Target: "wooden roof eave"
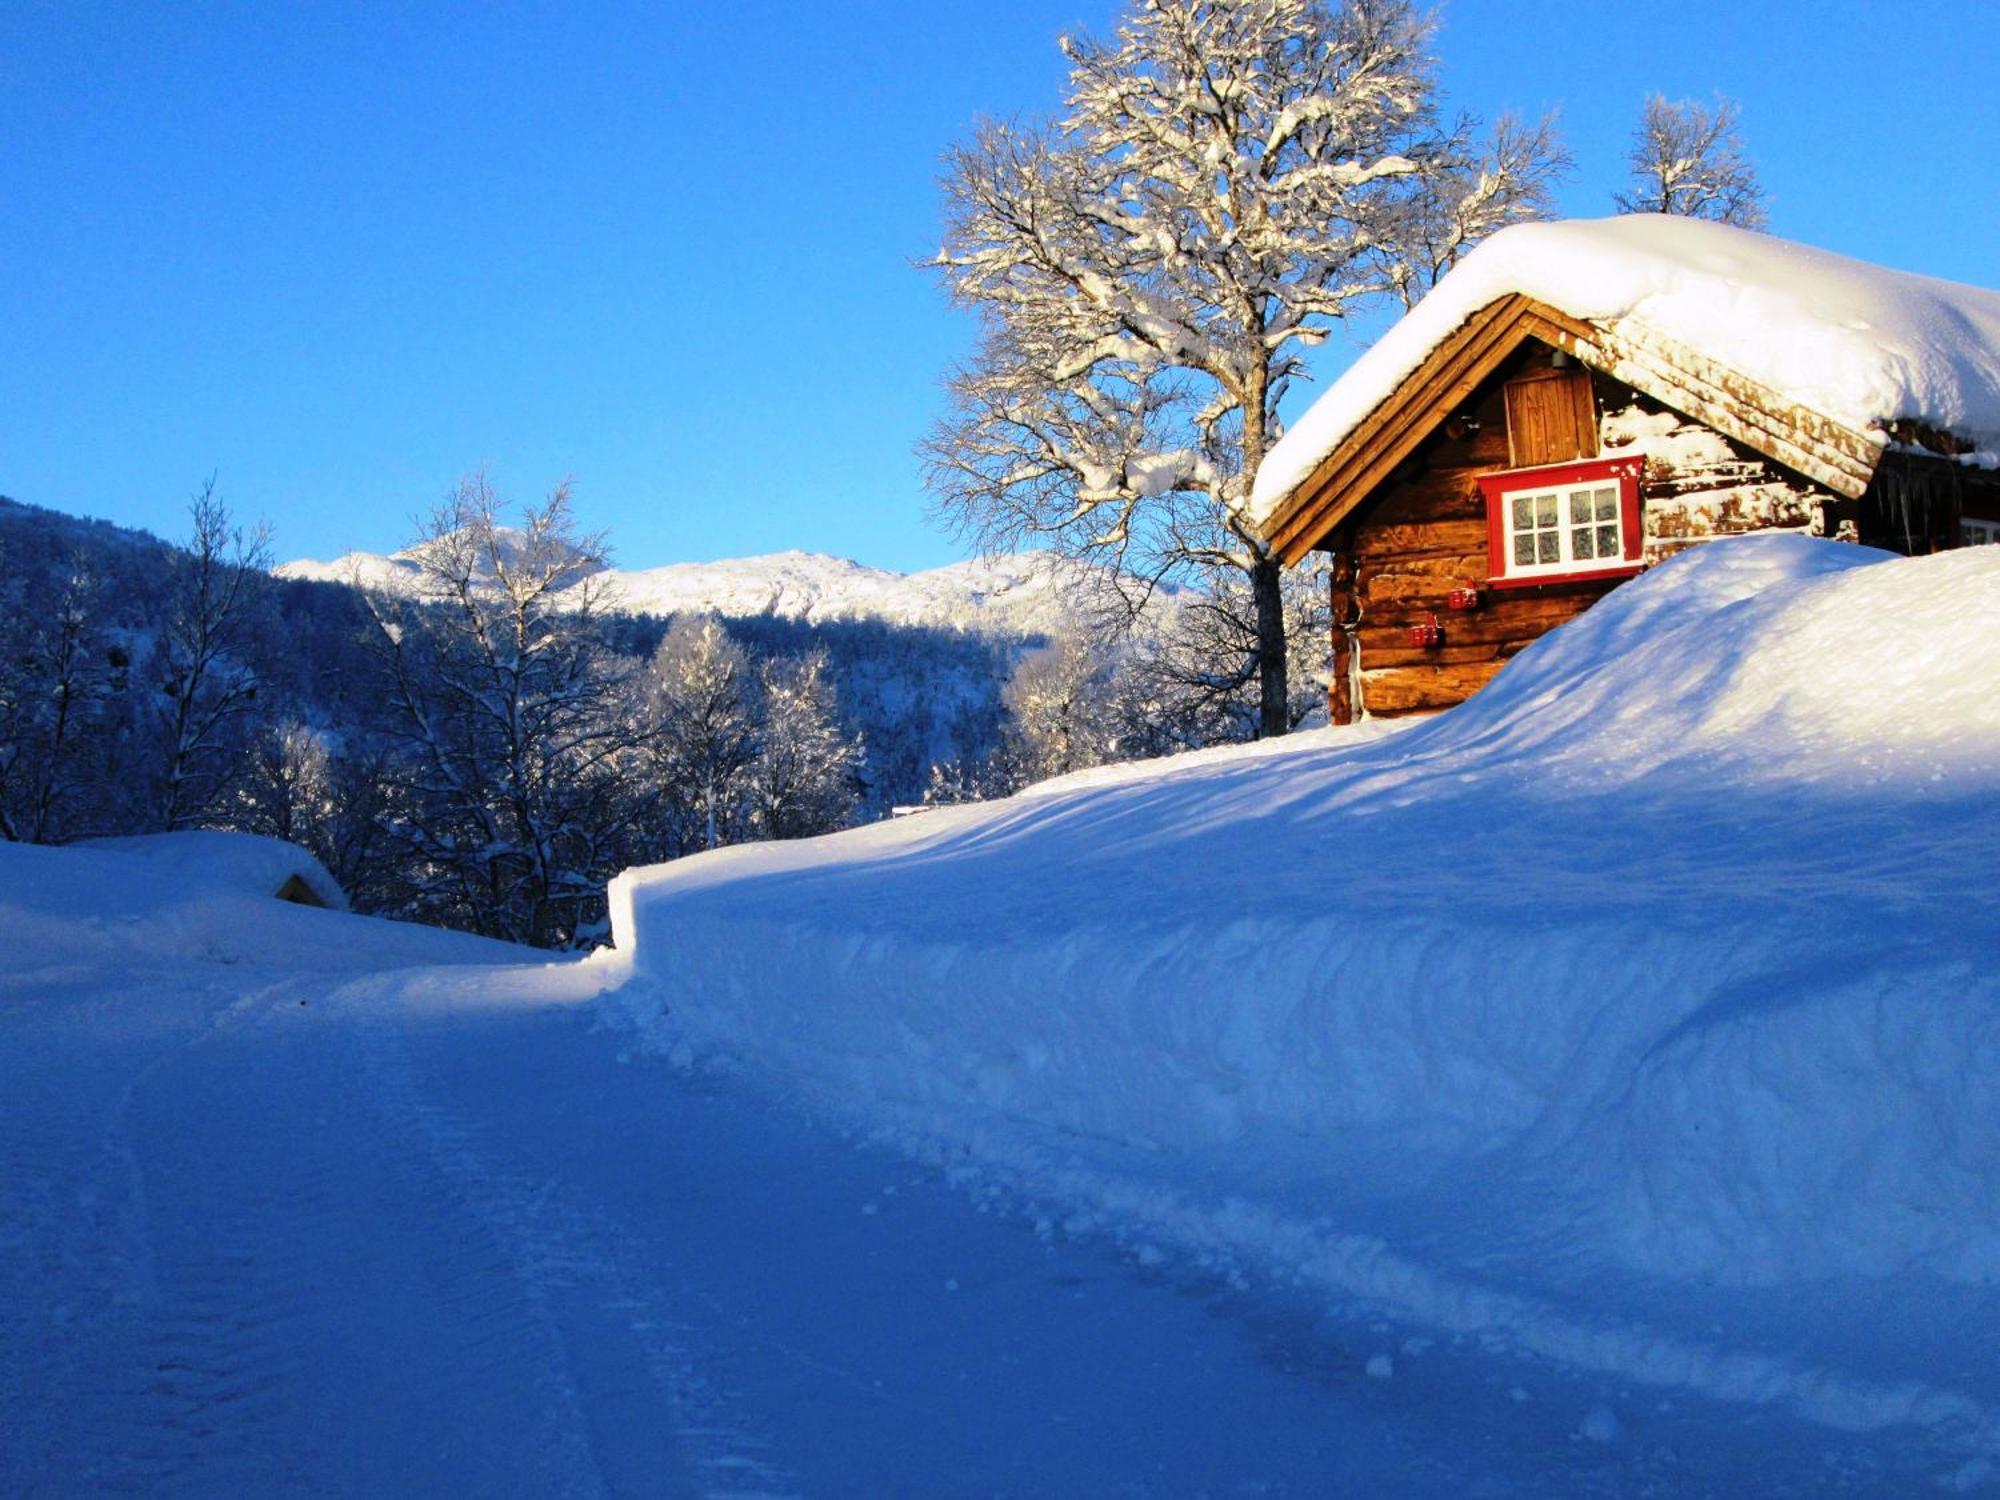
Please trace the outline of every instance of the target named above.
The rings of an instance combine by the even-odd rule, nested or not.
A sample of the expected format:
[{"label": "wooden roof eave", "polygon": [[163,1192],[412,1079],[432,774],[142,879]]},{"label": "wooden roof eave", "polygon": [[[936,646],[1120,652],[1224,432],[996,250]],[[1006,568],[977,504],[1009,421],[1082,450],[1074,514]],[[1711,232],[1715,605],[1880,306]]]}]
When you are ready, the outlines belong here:
[{"label": "wooden roof eave", "polygon": [[1602,326],[1587,323],[1521,294],[1511,294],[1483,307],[1442,344],[1330,453],[1264,522],[1264,535],[1284,564],[1295,564],[1382,484],[1406,458],[1528,338],[1532,337],[1559,349],[1851,499],[1862,495],[1885,446],[1880,438],[1855,430],[1781,397],[1778,393],[1631,321]]}]

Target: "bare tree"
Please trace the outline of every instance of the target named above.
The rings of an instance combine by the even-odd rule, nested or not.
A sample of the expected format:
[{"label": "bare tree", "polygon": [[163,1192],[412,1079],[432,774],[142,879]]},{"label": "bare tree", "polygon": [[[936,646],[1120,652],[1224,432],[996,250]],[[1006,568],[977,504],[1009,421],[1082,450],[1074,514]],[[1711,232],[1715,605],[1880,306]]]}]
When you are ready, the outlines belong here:
[{"label": "bare tree", "polygon": [[1385,275],[1406,307],[1415,305],[1461,258],[1486,237],[1509,224],[1545,219],[1554,215],[1554,187],[1574,170],[1572,159],[1561,139],[1554,114],[1545,115],[1531,124],[1510,113],[1500,115],[1483,145],[1474,146],[1475,122],[1462,118],[1434,173],[1417,180],[1401,200],[1401,211],[1381,252]]},{"label": "bare tree", "polygon": [[116,673],[111,651],[104,642],[98,618],[100,586],[87,558],[79,552],[64,570],[52,597],[29,604],[15,579],[0,589],[0,838],[51,843],[64,835],[67,809],[78,791],[85,743]]},{"label": "bare tree", "polygon": [[261,524],[248,532],[235,525],[211,475],[190,504],[192,527],[184,552],[176,557],[173,595],[160,638],[159,671],[164,735],[154,812],[156,827],[171,830],[190,826],[214,811],[237,758],[229,734],[255,706],[260,680],[246,650],[270,559],[268,527]]},{"label": "bare tree", "polygon": [[602,883],[622,861],[622,837],[631,812],[615,763],[633,733],[624,709],[620,664],[603,649],[596,629],[603,540],[578,531],[566,484],[522,512],[518,529],[502,525],[499,500],[483,474],[466,479],[433,515],[412,551],[422,575],[425,597],[410,602],[370,595],[378,651],[394,710],[393,727],[405,750],[396,825],[414,860],[413,900],[418,912],[511,939],[558,947],[587,935],[602,903]]},{"label": "bare tree", "polygon": [[328,842],[325,831],[341,812],[330,735],[297,719],[289,718],[269,725],[247,750],[247,773],[237,796],[232,824],[245,830],[295,843],[318,854]]},{"label": "bare tree", "polygon": [[[1161,754],[1198,745],[1247,739],[1259,734],[1256,702],[1246,702],[1244,682],[1230,664],[1241,661],[1253,645],[1243,579],[1219,573],[1206,588],[1186,591],[1156,629],[1136,643],[1121,673],[1123,693],[1145,705],[1143,718],[1128,711],[1121,736],[1133,755]],[[1299,568],[1286,572],[1282,592],[1283,620],[1288,642],[1285,708],[1288,727],[1294,727],[1325,702],[1330,617],[1325,577],[1322,570]]]},{"label": "bare tree", "polygon": [[951,409],[923,446],[940,515],[990,551],[1034,542],[1095,561],[1136,583],[1136,599],[1165,577],[1229,569],[1243,578],[1249,630],[1237,676],[1258,686],[1261,733],[1287,729],[1287,648],[1280,570],[1247,510],[1258,469],[1278,432],[1277,403],[1309,350],[1359,304],[1406,290],[1506,218],[1538,211],[1553,131],[1502,133],[1503,152],[1473,171],[1463,129],[1439,128],[1430,23],[1406,0],[1151,0],[1128,15],[1111,40],[1065,39],[1071,69],[1065,115],[1047,128],[990,123],[946,157],[947,241],[935,262],[957,302],[978,312],[984,329],[974,358],[950,381]]},{"label": "bare tree", "polygon": [[1747,158],[1738,126],[1738,105],[1718,95],[1713,108],[1691,100],[1671,101],[1656,93],[1648,97],[1628,155],[1632,191],[1613,195],[1618,208],[1625,213],[1658,213],[1698,218],[1754,229],[1765,228],[1764,195]]}]

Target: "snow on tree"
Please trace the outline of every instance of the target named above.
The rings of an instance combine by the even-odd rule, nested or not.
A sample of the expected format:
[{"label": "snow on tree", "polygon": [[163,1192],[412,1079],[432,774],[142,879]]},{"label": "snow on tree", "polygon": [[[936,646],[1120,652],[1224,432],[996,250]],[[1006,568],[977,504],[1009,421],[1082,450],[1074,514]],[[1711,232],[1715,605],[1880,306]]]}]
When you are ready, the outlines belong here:
[{"label": "snow on tree", "polygon": [[313,829],[331,813],[335,792],[329,737],[294,718],[269,725],[250,751],[251,772],[242,796],[245,829],[311,848]]},{"label": "snow on tree", "polygon": [[760,676],[758,750],[747,776],[752,823],[759,837],[779,839],[814,836],[847,826],[855,812],[863,754],[861,737],[845,735],[838,724],[828,656],[823,649],[803,656],[775,659],[765,663]]},{"label": "snow on tree", "polygon": [[1017,786],[1105,763],[1116,750],[1106,711],[1111,667],[1086,636],[1071,632],[1021,656],[1001,695],[1008,717],[1002,751]]},{"label": "snow on tree", "polygon": [[1738,124],[1738,105],[1719,96],[1712,108],[1692,100],[1670,101],[1658,93],[1648,96],[1627,159],[1633,190],[1613,196],[1619,210],[1629,213],[1659,213],[1706,219],[1752,229],[1765,228],[1764,195],[1746,155]]},{"label": "snow on tree", "polygon": [[415,856],[414,907],[493,935],[556,947],[586,936],[602,899],[602,882],[620,865],[621,837],[632,813],[615,767],[630,738],[617,663],[599,643],[594,577],[603,564],[602,539],[579,532],[565,485],[523,512],[518,530],[501,525],[499,500],[482,474],[465,480],[425,526],[413,551],[424,582],[422,599],[370,596],[379,655],[393,709],[391,730],[405,748],[393,829]]},{"label": "snow on tree", "polygon": [[1468,149],[1473,122],[1461,119],[1453,148],[1421,189],[1406,196],[1385,257],[1386,269],[1404,306],[1414,306],[1461,258],[1486,237],[1509,224],[1553,217],[1555,185],[1572,170],[1573,162],[1559,135],[1553,114],[1529,124],[1511,113],[1499,116],[1482,150]]},{"label": "snow on tree", "polygon": [[[385,825],[400,814],[400,804],[392,802],[398,780],[382,750],[358,735],[344,736],[289,715],[268,724],[246,753],[247,764],[227,823],[234,829],[282,839],[305,848],[317,858],[356,905],[371,910],[392,909],[409,899],[396,877],[398,844]],[[362,741],[358,748],[350,747],[349,739]]]},{"label": "snow on tree", "polygon": [[984,328],[974,357],[951,381],[952,409],[923,445],[940,512],[984,548],[999,550],[1033,540],[1100,563],[1144,587],[1172,575],[1231,572],[1245,579],[1246,649],[1226,670],[1258,691],[1260,732],[1282,734],[1289,723],[1282,572],[1245,513],[1257,470],[1278,431],[1277,403],[1308,350],[1358,306],[1422,282],[1492,226],[1539,211],[1554,136],[1508,126],[1499,152],[1476,170],[1469,164],[1468,125],[1440,126],[1430,24],[1407,0],[1146,0],[1104,41],[1078,36],[1062,43],[1071,65],[1065,115],[1047,128],[988,123],[946,157],[947,235],[936,263],[957,302],[978,312]]},{"label": "snow on tree", "polygon": [[255,709],[260,677],[250,658],[257,612],[270,560],[268,528],[261,526],[247,532],[235,524],[211,477],[190,503],[192,528],[186,550],[176,556],[171,603],[160,635],[157,668],[160,677],[162,746],[155,796],[154,826],[170,831],[194,826],[214,813],[237,761],[234,733]]},{"label": "snow on tree", "polygon": [[644,684],[645,728],[641,744],[653,763],[658,814],[663,821],[663,858],[719,847],[742,836],[750,802],[748,774],[757,753],[753,671],[746,653],[717,618],[688,616],[675,620],[649,663]]}]

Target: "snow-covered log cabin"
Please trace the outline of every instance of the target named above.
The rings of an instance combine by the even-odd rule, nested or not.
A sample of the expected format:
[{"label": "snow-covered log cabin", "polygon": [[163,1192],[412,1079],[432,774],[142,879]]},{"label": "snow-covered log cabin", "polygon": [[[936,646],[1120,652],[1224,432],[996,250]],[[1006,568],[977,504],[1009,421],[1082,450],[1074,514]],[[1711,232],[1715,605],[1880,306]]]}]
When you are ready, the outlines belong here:
[{"label": "snow-covered log cabin", "polygon": [[1914,553],[2000,539],[2000,293],[1894,271],[1745,230],[1683,218],[1625,217],[1510,227],[1476,250],[1324,393],[1265,458],[1251,502],[1258,526],[1286,564],[1329,552],[1334,622],[1330,709],[1334,722],[1442,709],[1471,696],[1515,653],[1648,565],[1709,539],[1758,530],[1790,530]]}]

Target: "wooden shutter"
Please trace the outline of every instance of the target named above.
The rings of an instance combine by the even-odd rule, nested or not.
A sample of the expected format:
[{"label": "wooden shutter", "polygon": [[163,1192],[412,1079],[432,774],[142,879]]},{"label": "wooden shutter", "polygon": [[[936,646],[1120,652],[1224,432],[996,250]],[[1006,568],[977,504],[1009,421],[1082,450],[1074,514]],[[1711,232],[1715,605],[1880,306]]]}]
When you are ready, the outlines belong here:
[{"label": "wooden shutter", "polygon": [[1504,386],[1511,468],[1524,468],[1594,458],[1598,452],[1597,420],[1589,371],[1578,368],[1538,370],[1515,379]]}]

